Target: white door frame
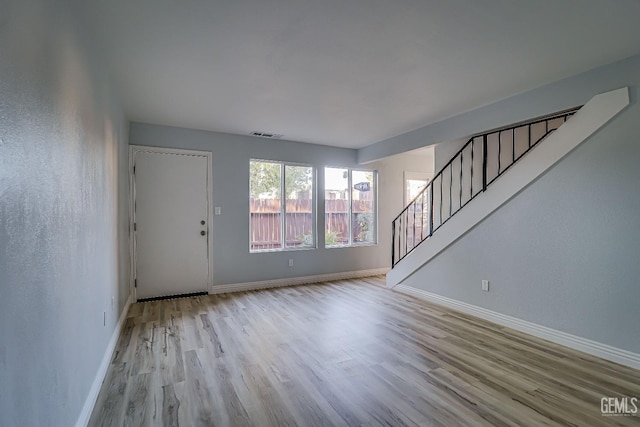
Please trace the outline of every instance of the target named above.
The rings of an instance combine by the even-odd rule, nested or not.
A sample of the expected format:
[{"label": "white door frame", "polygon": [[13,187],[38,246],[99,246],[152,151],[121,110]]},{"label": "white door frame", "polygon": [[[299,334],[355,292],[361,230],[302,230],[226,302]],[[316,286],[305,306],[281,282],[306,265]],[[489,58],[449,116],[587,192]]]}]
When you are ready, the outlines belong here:
[{"label": "white door frame", "polygon": [[168,154],[176,154],[206,157],[207,161],[207,181],[206,185],[207,201],[207,236],[208,268],[207,291],[210,295],[213,289],[213,234],[212,230],[213,218],[212,191],[212,152],[145,146],[129,145],[129,191],[130,195],[129,212],[129,235],[130,257],[130,291],[134,302],[137,300],[135,281],[136,267],[136,236],[134,228],[135,220],[135,176],[134,172],[135,154],[141,152]]}]

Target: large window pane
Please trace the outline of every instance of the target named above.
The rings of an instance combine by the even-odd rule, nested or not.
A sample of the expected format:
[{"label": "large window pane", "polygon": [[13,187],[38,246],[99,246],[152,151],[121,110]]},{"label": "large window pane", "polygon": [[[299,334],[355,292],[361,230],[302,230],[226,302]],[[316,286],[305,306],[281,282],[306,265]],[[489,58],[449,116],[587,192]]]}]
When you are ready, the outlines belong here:
[{"label": "large window pane", "polygon": [[330,247],[376,243],[376,172],[352,170],[345,168],[334,168],[326,167],[325,172],[325,246]]},{"label": "large window pane", "polygon": [[313,185],[313,168],[308,166],[299,166],[285,165],[285,189],[286,199],[285,210],[286,214],[285,219],[285,243],[287,247],[315,247],[312,189]]},{"label": "large window pane", "polygon": [[332,168],[326,167],[325,172],[325,246],[332,246],[349,245],[349,170],[341,168]]},{"label": "large window pane", "polygon": [[313,202],[314,182],[315,176],[313,167],[306,165],[287,164],[283,162],[272,161],[250,160],[250,251],[264,251],[315,247],[315,207]]},{"label": "large window pane", "polygon": [[352,225],[351,230],[353,243],[375,243],[375,181],[374,179],[375,175],[373,171],[352,171]]},{"label": "large window pane", "polygon": [[251,161],[250,166],[250,251],[282,249],[282,213],[281,198],[282,164],[273,162]]}]

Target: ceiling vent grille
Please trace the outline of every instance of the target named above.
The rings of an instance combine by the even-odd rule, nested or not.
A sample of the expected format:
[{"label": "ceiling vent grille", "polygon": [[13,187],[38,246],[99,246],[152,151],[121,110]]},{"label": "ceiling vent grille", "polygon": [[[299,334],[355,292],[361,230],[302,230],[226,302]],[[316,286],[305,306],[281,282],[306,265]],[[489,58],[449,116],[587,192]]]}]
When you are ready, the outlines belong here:
[{"label": "ceiling vent grille", "polygon": [[279,139],[283,137],[283,134],[281,134],[266,132],[265,132],[254,131],[249,134],[252,136],[267,138],[272,139]]}]

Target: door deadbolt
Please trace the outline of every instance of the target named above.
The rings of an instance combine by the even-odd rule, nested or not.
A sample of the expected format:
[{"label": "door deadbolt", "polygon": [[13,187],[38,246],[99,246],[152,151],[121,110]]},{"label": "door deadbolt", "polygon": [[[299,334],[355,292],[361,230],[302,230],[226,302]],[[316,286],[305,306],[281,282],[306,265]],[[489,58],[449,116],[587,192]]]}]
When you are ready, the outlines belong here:
[{"label": "door deadbolt", "polygon": [[201,223],[201,225],[205,225],[205,221],[203,220],[199,223]]},{"label": "door deadbolt", "polygon": [[201,234],[203,236],[207,235],[206,234],[206,232],[205,231],[201,231],[200,235]]}]

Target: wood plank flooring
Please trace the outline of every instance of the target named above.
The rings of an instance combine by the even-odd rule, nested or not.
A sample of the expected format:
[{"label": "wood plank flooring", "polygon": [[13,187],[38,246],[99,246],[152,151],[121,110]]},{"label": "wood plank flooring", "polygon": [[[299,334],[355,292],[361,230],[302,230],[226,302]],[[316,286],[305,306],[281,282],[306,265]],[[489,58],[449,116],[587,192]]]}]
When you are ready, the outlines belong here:
[{"label": "wood plank flooring", "polygon": [[569,426],[640,425],[640,417],[606,417],[601,415],[601,397],[640,397],[640,372],[385,289],[383,277],[220,295],[204,296],[133,304],[90,422],[90,426],[539,426]]}]

